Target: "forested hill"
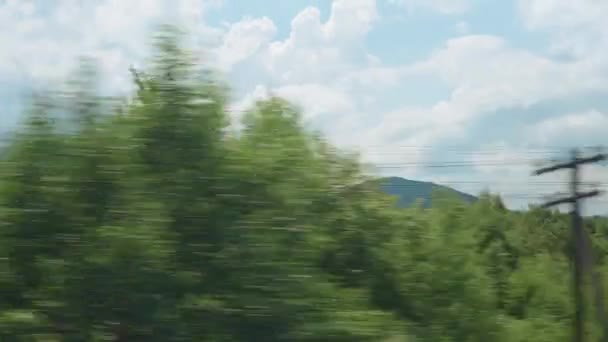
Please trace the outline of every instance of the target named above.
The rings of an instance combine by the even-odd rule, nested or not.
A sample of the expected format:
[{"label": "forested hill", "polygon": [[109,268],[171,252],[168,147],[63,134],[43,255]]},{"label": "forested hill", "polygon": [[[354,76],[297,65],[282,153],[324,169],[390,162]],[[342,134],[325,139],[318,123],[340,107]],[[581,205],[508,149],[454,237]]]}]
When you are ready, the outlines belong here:
[{"label": "forested hill", "polygon": [[432,198],[434,193],[441,193],[453,195],[468,203],[476,202],[477,197],[466,193],[461,192],[449,187],[430,182],[426,182],[410,180],[398,177],[387,177],[376,180],[382,191],[392,196],[396,196],[398,199],[397,205],[400,207],[410,207],[419,201],[424,208],[429,208],[432,204]]}]

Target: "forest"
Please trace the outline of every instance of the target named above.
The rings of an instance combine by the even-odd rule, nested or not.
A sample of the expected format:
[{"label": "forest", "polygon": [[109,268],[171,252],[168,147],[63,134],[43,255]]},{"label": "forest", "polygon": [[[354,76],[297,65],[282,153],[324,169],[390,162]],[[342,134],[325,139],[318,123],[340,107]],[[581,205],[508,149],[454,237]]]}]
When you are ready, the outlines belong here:
[{"label": "forest", "polygon": [[[277,96],[257,103],[245,113],[239,130],[234,130],[226,109],[230,92],[211,72],[194,63],[177,30],[166,27],[155,36],[150,63],[140,70],[131,70],[135,92],[119,100],[99,95],[93,63],[84,61],[66,85],[33,97],[20,127],[3,146],[0,182],[0,341],[265,341],[503,342],[558,342],[571,340],[573,309],[570,254],[570,223],[568,215],[536,206],[520,212],[508,211],[498,195],[484,194],[471,204],[438,192],[431,208],[395,206],[395,199],[369,185],[374,176],[366,172],[355,154],[333,147],[322,135],[304,128],[298,108]],[[590,217],[584,223],[592,238],[596,264],[602,275],[608,273],[608,220]],[[598,341],[599,332],[590,295],[585,315],[588,335]]]}]

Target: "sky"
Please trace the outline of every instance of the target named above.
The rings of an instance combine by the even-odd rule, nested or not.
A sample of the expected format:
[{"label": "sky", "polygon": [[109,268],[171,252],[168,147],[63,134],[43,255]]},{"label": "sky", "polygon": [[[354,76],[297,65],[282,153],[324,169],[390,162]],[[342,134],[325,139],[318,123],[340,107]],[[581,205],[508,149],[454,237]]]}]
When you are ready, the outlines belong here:
[{"label": "sky", "polygon": [[[145,65],[151,35],[160,23],[178,24],[188,33],[187,46],[205,63],[219,71],[232,87],[230,111],[236,122],[244,110],[269,94],[282,96],[301,108],[306,126],[320,131],[337,146],[359,152],[365,165],[372,165],[374,173],[438,182],[474,194],[485,189],[502,194],[507,205],[518,210],[532,203],[540,203],[553,193],[567,191],[568,174],[562,171],[534,178],[531,170],[552,160],[567,158],[571,147],[582,147],[584,153],[595,153],[590,147],[608,143],[608,26],[602,23],[608,15],[608,0],[78,0],[0,0],[0,132],[12,129],[18,123],[30,90],[43,89],[67,78],[79,56],[95,57],[102,75],[102,90],[120,94],[131,90],[129,67]],[[608,168],[605,164],[585,166],[582,176],[587,185],[607,189]],[[608,213],[608,195],[585,202],[585,213]]]}]

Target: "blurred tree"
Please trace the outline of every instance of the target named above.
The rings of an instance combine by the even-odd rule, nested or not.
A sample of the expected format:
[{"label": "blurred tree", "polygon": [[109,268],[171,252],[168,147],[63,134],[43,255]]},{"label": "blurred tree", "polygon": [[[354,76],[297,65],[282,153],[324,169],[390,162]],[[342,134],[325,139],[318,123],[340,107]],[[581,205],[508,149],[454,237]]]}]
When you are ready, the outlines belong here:
[{"label": "blurred tree", "polygon": [[[181,42],[181,32],[169,26],[161,28],[153,43],[155,53],[148,68],[131,71],[136,92],[119,106],[100,95],[93,61],[83,60],[65,91],[37,98],[27,115],[25,122],[3,153],[0,180],[0,339],[10,341],[537,341],[565,341],[569,336],[571,309],[567,252],[568,216],[534,207],[525,213],[509,212],[498,196],[483,194],[475,204],[467,204],[448,194],[436,193],[432,208],[399,209],[392,198],[380,192],[373,177],[365,173],[355,156],[334,148],[322,135],[304,129],[298,109],[277,96],[256,103],[244,114],[241,131],[229,135],[228,91],[211,72],[195,64]],[[605,268],[607,219],[597,218],[588,222],[601,267]]]}]

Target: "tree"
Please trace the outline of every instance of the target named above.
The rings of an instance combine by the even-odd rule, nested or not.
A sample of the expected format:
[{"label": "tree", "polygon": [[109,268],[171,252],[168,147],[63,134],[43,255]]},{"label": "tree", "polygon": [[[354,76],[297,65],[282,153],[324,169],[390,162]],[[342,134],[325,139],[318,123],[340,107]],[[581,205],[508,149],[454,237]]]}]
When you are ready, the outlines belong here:
[{"label": "tree", "polygon": [[[567,339],[572,312],[567,267],[567,216],[535,207],[524,213],[510,212],[496,195],[483,194],[476,203],[467,204],[446,194],[436,193],[432,208],[397,208],[393,199],[381,192],[374,176],[364,172],[357,157],[334,147],[319,134],[303,128],[300,111],[283,99],[273,97],[256,103],[245,113],[242,130],[228,135],[230,116],[225,109],[229,94],[214,75],[194,64],[176,29],[163,26],[154,41],[155,53],[148,67],[131,71],[136,89],[119,110],[97,90],[94,62],[83,60],[66,92],[49,94],[36,100],[3,155],[0,184],[0,339],[11,341],[438,341],[559,341]],[[588,222],[601,266],[605,268],[607,220],[597,218]]]}]

